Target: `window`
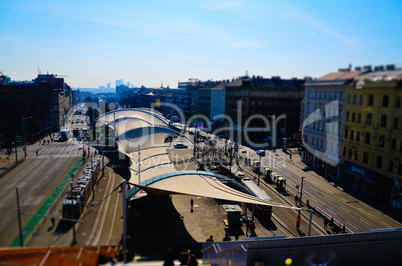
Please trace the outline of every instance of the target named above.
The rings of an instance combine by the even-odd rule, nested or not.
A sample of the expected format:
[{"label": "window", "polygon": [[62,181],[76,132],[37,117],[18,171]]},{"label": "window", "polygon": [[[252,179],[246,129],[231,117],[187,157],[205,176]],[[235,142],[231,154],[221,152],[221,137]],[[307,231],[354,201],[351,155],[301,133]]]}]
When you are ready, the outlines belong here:
[{"label": "window", "polygon": [[345,148],[344,146],[343,152],[343,156],[346,156],[347,150],[346,146]]},{"label": "window", "polygon": [[373,117],[372,113],[368,113],[367,116],[367,124],[370,125],[372,124],[372,117]]},{"label": "window", "polygon": [[365,142],[366,144],[370,144],[371,134],[370,133],[366,133],[365,136]]},{"label": "window", "polygon": [[351,130],[350,140],[353,140],[354,138],[354,130]]},{"label": "window", "polygon": [[399,95],[396,99],[396,107],[399,108],[400,108],[401,102],[401,98]]},{"label": "window", "polygon": [[352,122],[355,122],[355,113],[352,113]]},{"label": "window", "polygon": [[349,148],[349,156],[347,157],[352,158],[352,150],[353,149]]},{"label": "window", "polygon": [[386,127],[387,121],[387,115],[381,115],[381,119],[380,126],[382,127]]},{"label": "window", "polygon": [[315,145],[315,137],[312,137],[312,145]]},{"label": "window", "polygon": [[344,134],[345,139],[348,139],[348,129],[345,129],[345,136]]},{"label": "window", "polygon": [[398,129],[399,119],[400,118],[396,117],[394,119],[394,129]]},{"label": "window", "polygon": [[372,94],[369,95],[368,104],[370,106],[374,106],[374,95]]},{"label": "window", "polygon": [[378,146],[383,148],[385,144],[385,136],[384,135],[380,135],[379,140]]},{"label": "window", "polygon": [[363,157],[363,163],[366,163],[367,164],[369,159],[369,155],[368,152],[364,152]]},{"label": "window", "polygon": [[360,140],[360,132],[356,132],[356,141],[359,142]]},{"label": "window", "polygon": [[362,94],[360,97],[359,105],[363,105],[363,102],[364,98]]},{"label": "window", "polygon": [[381,169],[382,167],[382,159],[384,159],[380,156],[377,156],[377,160],[376,167]]},{"label": "window", "polygon": [[347,102],[347,104],[350,104],[351,102],[351,95],[348,95]]},{"label": "window", "polygon": [[358,123],[361,123],[361,116],[362,116],[360,112],[358,115]]},{"label": "window", "polygon": [[324,141],[322,139],[321,142],[321,148],[323,148]]},{"label": "window", "polygon": [[394,168],[394,161],[390,160],[389,165],[389,171],[392,172],[393,172]]},{"label": "window", "polygon": [[358,151],[356,148],[354,155],[354,160],[358,160]]},{"label": "window", "polygon": [[396,151],[397,140],[395,139],[393,139],[392,142],[391,149],[394,151]]},{"label": "window", "polygon": [[339,99],[342,100],[343,100],[343,92],[340,92],[339,95]]},{"label": "window", "polygon": [[388,107],[389,101],[389,95],[383,95],[383,102],[382,106],[384,107]]},{"label": "window", "polygon": [[357,103],[357,95],[354,95],[353,98],[353,104],[356,105]]},{"label": "window", "polygon": [[349,112],[347,112],[346,115],[346,121],[349,121]]},{"label": "window", "polygon": [[399,163],[398,168],[398,172],[397,173],[398,175],[402,175],[402,163]]}]

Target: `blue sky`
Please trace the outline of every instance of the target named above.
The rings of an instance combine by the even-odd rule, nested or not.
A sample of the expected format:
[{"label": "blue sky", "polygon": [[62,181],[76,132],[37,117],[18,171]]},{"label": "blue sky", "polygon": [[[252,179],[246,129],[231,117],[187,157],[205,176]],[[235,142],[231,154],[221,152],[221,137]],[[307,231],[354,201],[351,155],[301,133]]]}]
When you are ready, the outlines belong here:
[{"label": "blue sky", "polygon": [[16,80],[32,80],[39,71],[69,76],[64,79],[72,87],[96,87],[109,83],[114,87],[117,78],[138,86],[157,87],[161,85],[177,88],[178,81],[186,81],[190,78],[221,80],[240,76],[245,74],[269,77],[277,75],[285,78],[310,76],[318,77],[348,66],[396,64],[402,67],[402,0],[365,1],[323,0],[290,1],[272,0],[251,1],[241,0],[192,0],[126,1],[120,0],[98,1],[16,1],[0,0],[0,71]]}]

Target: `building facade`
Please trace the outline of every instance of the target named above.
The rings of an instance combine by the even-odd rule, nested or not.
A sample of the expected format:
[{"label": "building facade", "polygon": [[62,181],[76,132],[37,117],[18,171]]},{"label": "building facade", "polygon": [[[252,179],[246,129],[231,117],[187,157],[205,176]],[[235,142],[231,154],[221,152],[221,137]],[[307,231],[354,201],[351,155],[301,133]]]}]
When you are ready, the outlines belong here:
[{"label": "building facade", "polygon": [[[300,113],[300,107],[304,94],[304,80],[296,79],[281,79],[280,77],[264,78],[260,76],[245,76],[237,79],[225,86],[225,114],[231,118],[234,124],[234,129],[239,137],[238,140],[247,145],[247,142],[262,143],[266,140],[275,148],[281,145],[283,138],[289,139],[291,143],[293,139],[293,135],[299,133]],[[266,119],[270,123],[267,127]],[[275,126],[276,132],[272,133]],[[247,137],[250,141],[246,141]]]},{"label": "building facade", "polygon": [[13,142],[17,140],[17,136],[21,137],[25,135],[27,141],[38,139],[44,135],[60,129],[61,124],[60,109],[64,108],[63,103],[60,99],[64,98],[64,91],[60,91],[60,89],[48,83],[43,83],[39,85],[0,85],[0,134],[3,135],[4,139]]},{"label": "building facade", "polygon": [[391,201],[394,206],[401,208],[402,197],[400,188],[402,171],[402,70],[393,70],[389,71],[377,71],[356,77],[354,86],[348,87],[346,91],[344,126],[341,158],[343,165],[343,171],[344,179],[358,189],[369,195],[377,198]]},{"label": "building facade", "polygon": [[343,129],[344,111],[345,97],[346,89],[352,85],[354,77],[361,75],[364,71],[351,71],[348,69],[341,69],[337,72],[328,74],[317,79],[307,81],[305,85],[304,98],[301,108],[301,119],[300,127],[302,131],[303,144],[301,148],[301,160],[324,174],[333,177],[339,178],[341,145]]}]

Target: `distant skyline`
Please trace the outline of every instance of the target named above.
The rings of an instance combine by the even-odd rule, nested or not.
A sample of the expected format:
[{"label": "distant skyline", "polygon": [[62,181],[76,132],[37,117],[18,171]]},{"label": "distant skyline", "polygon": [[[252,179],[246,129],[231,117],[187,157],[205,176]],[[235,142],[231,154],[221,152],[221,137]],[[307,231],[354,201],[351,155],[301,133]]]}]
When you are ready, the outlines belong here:
[{"label": "distant skyline", "polygon": [[177,88],[178,82],[184,82],[191,78],[219,80],[233,78],[247,74],[267,77],[276,76],[287,78],[319,77],[349,66],[397,64],[402,67],[402,0],[365,0],[293,1],[287,0],[277,1],[215,0],[103,1],[99,0],[85,1],[10,1],[0,0],[0,71],[14,80],[31,80],[37,76],[38,71],[66,76],[65,81],[73,88],[97,88],[111,83],[113,88],[117,79],[128,81],[135,86],[158,87],[162,85]]}]

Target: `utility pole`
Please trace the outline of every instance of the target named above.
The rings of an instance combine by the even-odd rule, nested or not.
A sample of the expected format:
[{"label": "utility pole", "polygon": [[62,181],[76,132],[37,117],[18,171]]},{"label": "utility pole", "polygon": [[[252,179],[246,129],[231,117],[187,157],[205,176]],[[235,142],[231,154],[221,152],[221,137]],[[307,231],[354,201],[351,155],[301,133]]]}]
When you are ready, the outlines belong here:
[{"label": "utility pole", "polygon": [[300,207],[302,207],[302,199],[303,189],[303,185],[304,181],[303,183],[305,176],[300,176],[301,180],[302,178],[301,185],[301,189],[299,201]]},{"label": "utility pole", "polygon": [[[72,208],[72,219],[76,220],[75,219],[74,214],[75,214],[74,210],[74,206],[73,191],[73,186],[74,182],[72,181],[69,182],[70,186],[70,193]],[[74,246],[76,243],[76,238],[75,225],[75,221],[72,221],[73,238],[73,242],[72,245]]]},{"label": "utility pole", "polygon": [[261,155],[259,155],[259,164],[257,169],[258,173],[258,187],[260,184],[260,176],[261,162]]},{"label": "utility pole", "polygon": [[13,141],[13,143],[15,147],[15,158],[16,164],[18,162],[17,149],[17,143],[16,142],[14,143]]},{"label": "utility pole", "polygon": [[124,262],[128,261],[127,254],[128,256],[127,251],[127,227],[126,229],[127,221],[127,208],[126,191],[126,187],[127,181],[124,179],[122,182],[122,188],[121,186],[122,192],[123,218],[123,254]]},{"label": "utility pole", "polygon": [[19,234],[19,238],[20,246],[22,247],[24,246],[23,239],[22,227],[21,220],[21,216],[19,200],[19,196],[18,187],[16,187],[16,191],[17,207],[18,220]]}]

